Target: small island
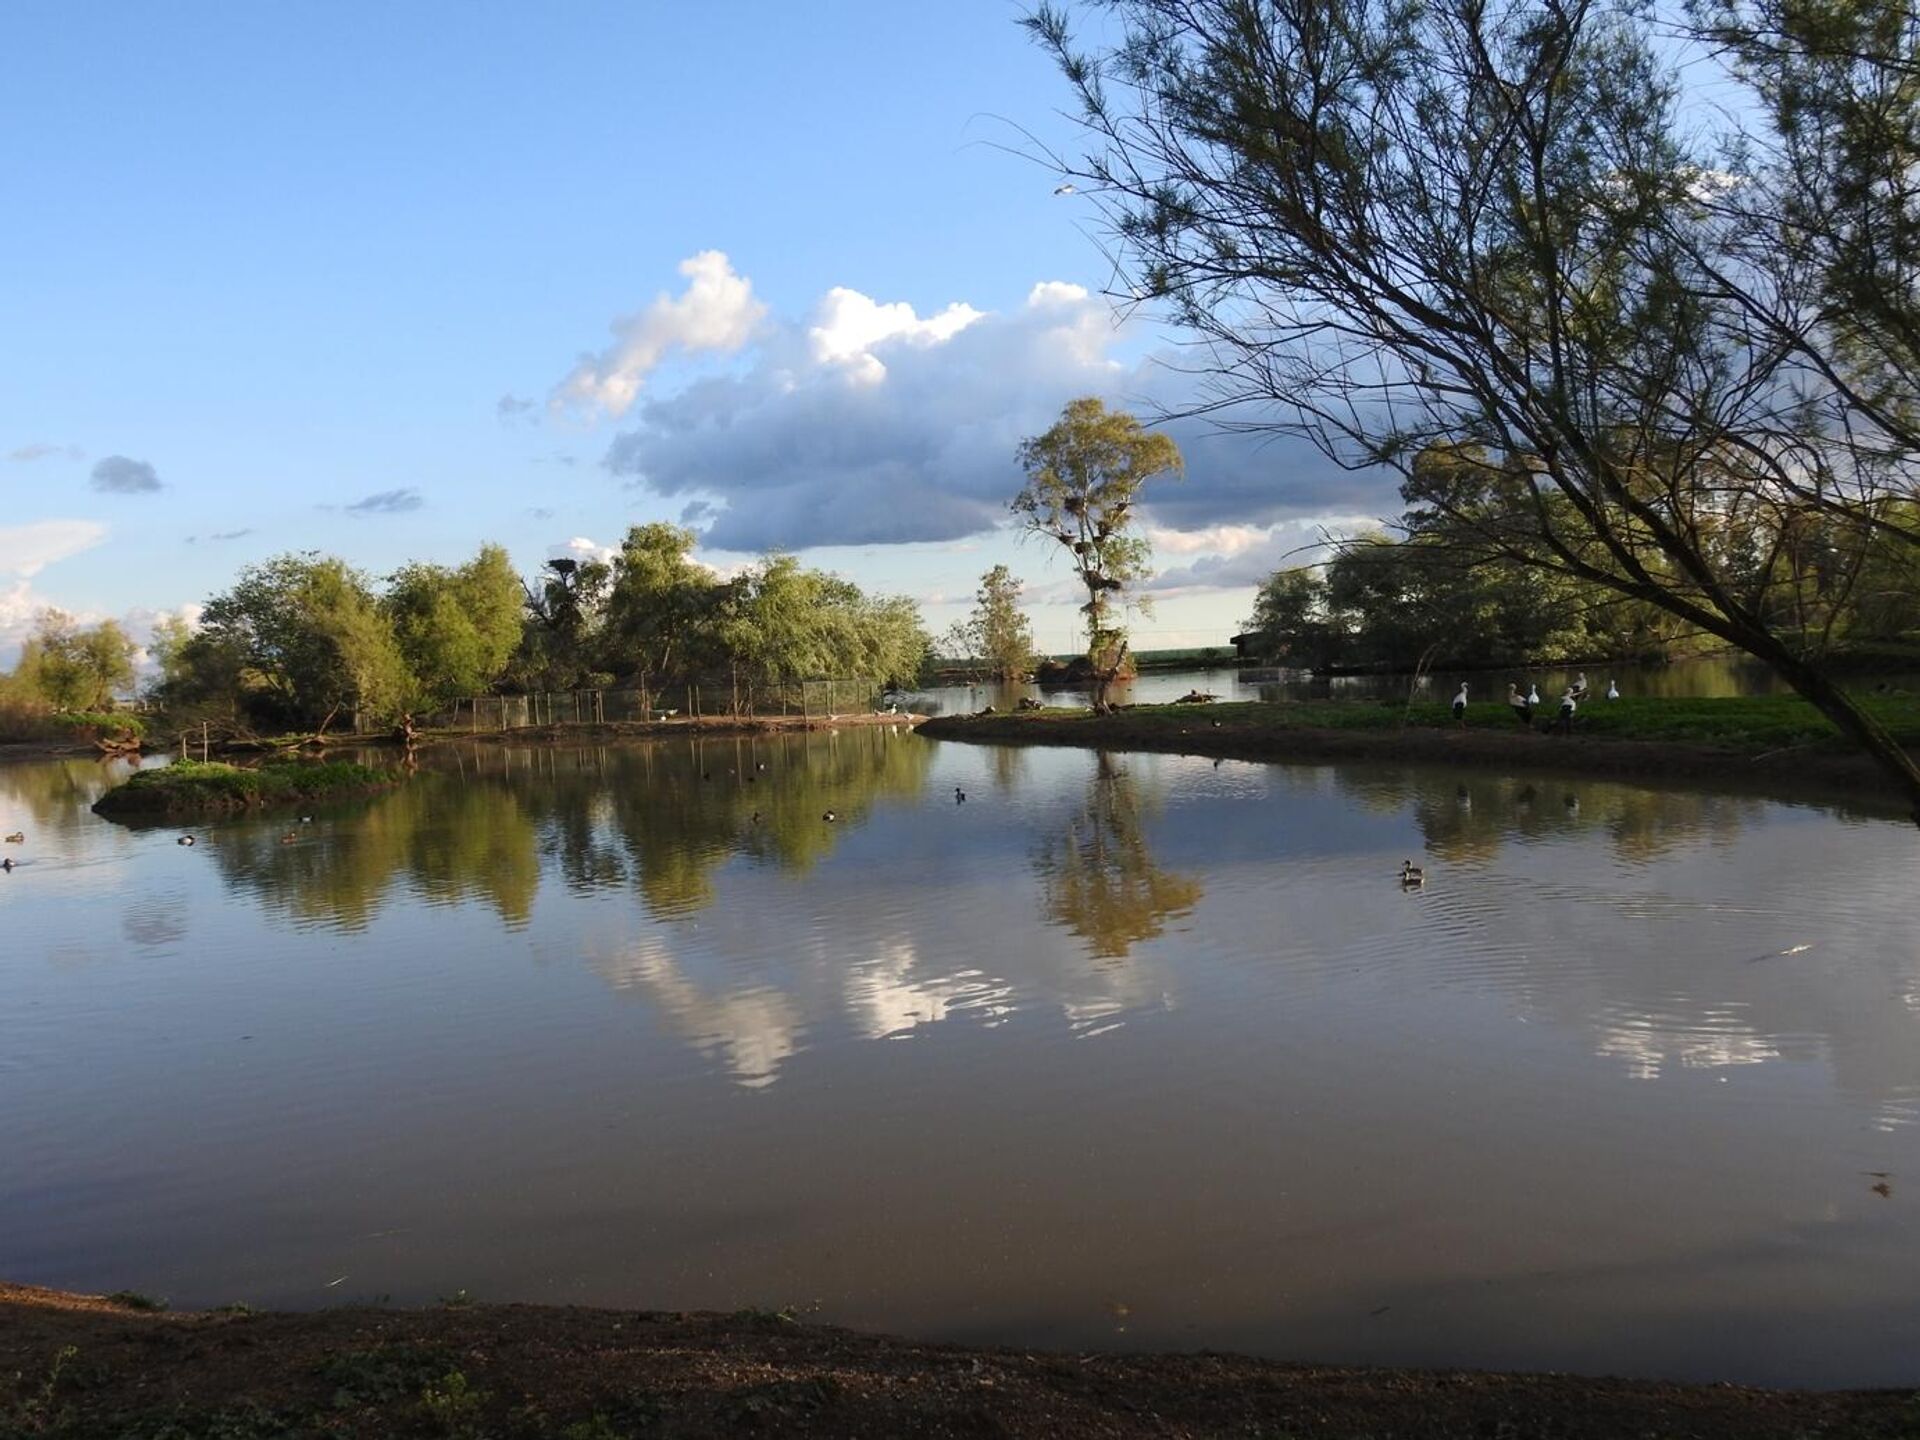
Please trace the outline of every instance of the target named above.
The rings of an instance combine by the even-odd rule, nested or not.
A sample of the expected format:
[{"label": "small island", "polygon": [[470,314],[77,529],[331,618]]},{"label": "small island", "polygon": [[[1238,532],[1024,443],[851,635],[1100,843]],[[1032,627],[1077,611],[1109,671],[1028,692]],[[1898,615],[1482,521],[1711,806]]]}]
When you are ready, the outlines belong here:
[{"label": "small island", "polygon": [[139,771],[124,784],[107,792],[93,807],[94,812],[108,818],[182,817],[226,814],[282,804],[336,799],[375,792],[396,785],[402,777],[396,770],[342,761],[286,760],[250,767],[182,759],[163,767]]}]

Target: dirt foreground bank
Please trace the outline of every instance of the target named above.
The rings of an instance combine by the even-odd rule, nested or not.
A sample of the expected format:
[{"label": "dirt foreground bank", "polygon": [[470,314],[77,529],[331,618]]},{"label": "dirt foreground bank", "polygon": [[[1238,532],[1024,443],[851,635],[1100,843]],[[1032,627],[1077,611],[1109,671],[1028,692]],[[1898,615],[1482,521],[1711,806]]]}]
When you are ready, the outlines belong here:
[{"label": "dirt foreground bank", "polygon": [[1539,1376],[1295,1366],[1220,1355],[1076,1355],[916,1344],[748,1312],[727,1316],[508,1305],[464,1305],[425,1310],[345,1309],[306,1313],[150,1313],[105,1299],[0,1284],[0,1437],[444,1436],[600,1440],[615,1436],[811,1435],[861,1437],[934,1436],[1553,1437],[1913,1436],[1920,1417],[1915,1391],[1796,1392]]},{"label": "dirt foreground bank", "polygon": [[1445,729],[1417,726],[1400,729],[1319,728],[1296,722],[1269,726],[1240,716],[1215,725],[1211,706],[1191,706],[1171,720],[1164,708],[1099,716],[1087,711],[934,717],[918,728],[928,738],[999,744],[1036,744],[1146,751],[1265,761],[1379,760],[1442,766],[1547,770],[1619,781],[1670,780],[1709,785],[1754,786],[1791,794],[1843,796],[1887,802],[1889,787],[1884,774],[1863,755],[1793,745],[1767,749],[1696,744],[1659,739],[1622,739],[1488,729]]}]

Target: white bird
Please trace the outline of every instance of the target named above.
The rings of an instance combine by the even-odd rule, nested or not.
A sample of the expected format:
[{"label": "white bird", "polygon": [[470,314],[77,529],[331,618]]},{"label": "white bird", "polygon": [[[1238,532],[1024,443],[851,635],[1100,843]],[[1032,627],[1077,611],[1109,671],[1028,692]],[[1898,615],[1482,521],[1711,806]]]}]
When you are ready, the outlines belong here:
[{"label": "white bird", "polygon": [[1605,698],[1610,701],[1621,698],[1616,683],[1611,679],[1609,679]]},{"label": "white bird", "polygon": [[1070,182],[1066,182],[1056,187],[1052,193],[1057,196],[1071,195],[1076,193],[1076,186]]},{"label": "white bird", "polygon": [[1580,671],[1568,692],[1576,699],[1583,698],[1588,689],[1588,682],[1585,673]]},{"label": "white bird", "polygon": [[1529,707],[1536,707],[1542,703],[1537,688],[1537,684],[1530,684],[1529,692],[1526,698],[1526,702]]},{"label": "white bird", "polygon": [[1464,714],[1467,706],[1468,686],[1464,681],[1452,703],[1453,713],[1456,719],[1464,723]]}]

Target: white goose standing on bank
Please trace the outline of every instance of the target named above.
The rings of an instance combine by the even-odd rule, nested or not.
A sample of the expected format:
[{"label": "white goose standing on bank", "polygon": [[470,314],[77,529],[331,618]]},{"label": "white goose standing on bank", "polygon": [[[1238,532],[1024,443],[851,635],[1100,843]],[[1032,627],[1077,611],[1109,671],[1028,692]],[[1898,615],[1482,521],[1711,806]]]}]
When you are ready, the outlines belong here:
[{"label": "white goose standing on bank", "polygon": [[1607,688],[1605,694],[1605,698],[1610,701],[1619,700],[1620,696],[1616,683],[1610,678],[1607,683]]},{"label": "white goose standing on bank", "polygon": [[1462,682],[1461,686],[1452,703],[1452,708],[1455,719],[1464,727],[1464,717],[1468,701],[1468,686],[1467,682]]}]

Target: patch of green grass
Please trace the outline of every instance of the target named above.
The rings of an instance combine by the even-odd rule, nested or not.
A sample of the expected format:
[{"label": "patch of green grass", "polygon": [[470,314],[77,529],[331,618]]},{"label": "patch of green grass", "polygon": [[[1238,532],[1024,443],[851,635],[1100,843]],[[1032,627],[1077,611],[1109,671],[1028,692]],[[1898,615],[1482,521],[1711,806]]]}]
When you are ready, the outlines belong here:
[{"label": "patch of green grass", "polygon": [[143,719],[135,714],[114,712],[66,712],[50,716],[48,723],[57,730],[71,733],[84,731],[144,738],[148,730]]},{"label": "patch of green grass", "polygon": [[104,1297],[109,1302],[126,1309],[147,1312],[163,1312],[169,1307],[165,1298],[154,1297],[137,1291],[124,1290],[110,1293]]},{"label": "patch of green grass", "polygon": [[126,783],[108,792],[93,808],[100,814],[153,814],[176,815],[214,813],[363,792],[396,783],[395,771],[342,761],[281,760],[255,767],[180,759],[167,766],[138,771]]},{"label": "patch of green grass", "polygon": [[70,1377],[73,1364],[79,1353],[77,1346],[68,1345],[59,1350],[50,1363],[46,1374],[36,1382],[29,1382],[23,1371],[13,1375],[14,1398],[0,1411],[0,1437],[27,1436],[53,1432],[62,1422],[63,1416],[57,1405],[59,1393]]},{"label": "patch of green grass", "polygon": [[487,1402],[487,1392],[474,1389],[461,1371],[451,1370],[424,1388],[420,1395],[420,1406],[429,1424],[440,1434],[460,1440],[477,1434],[479,1418]]},{"label": "patch of green grass", "polygon": [[365,1405],[386,1403],[419,1395],[456,1368],[454,1357],[442,1348],[394,1344],[361,1351],[350,1351],[328,1356],[314,1368],[319,1379],[333,1386],[332,1405],[340,1411]]}]

